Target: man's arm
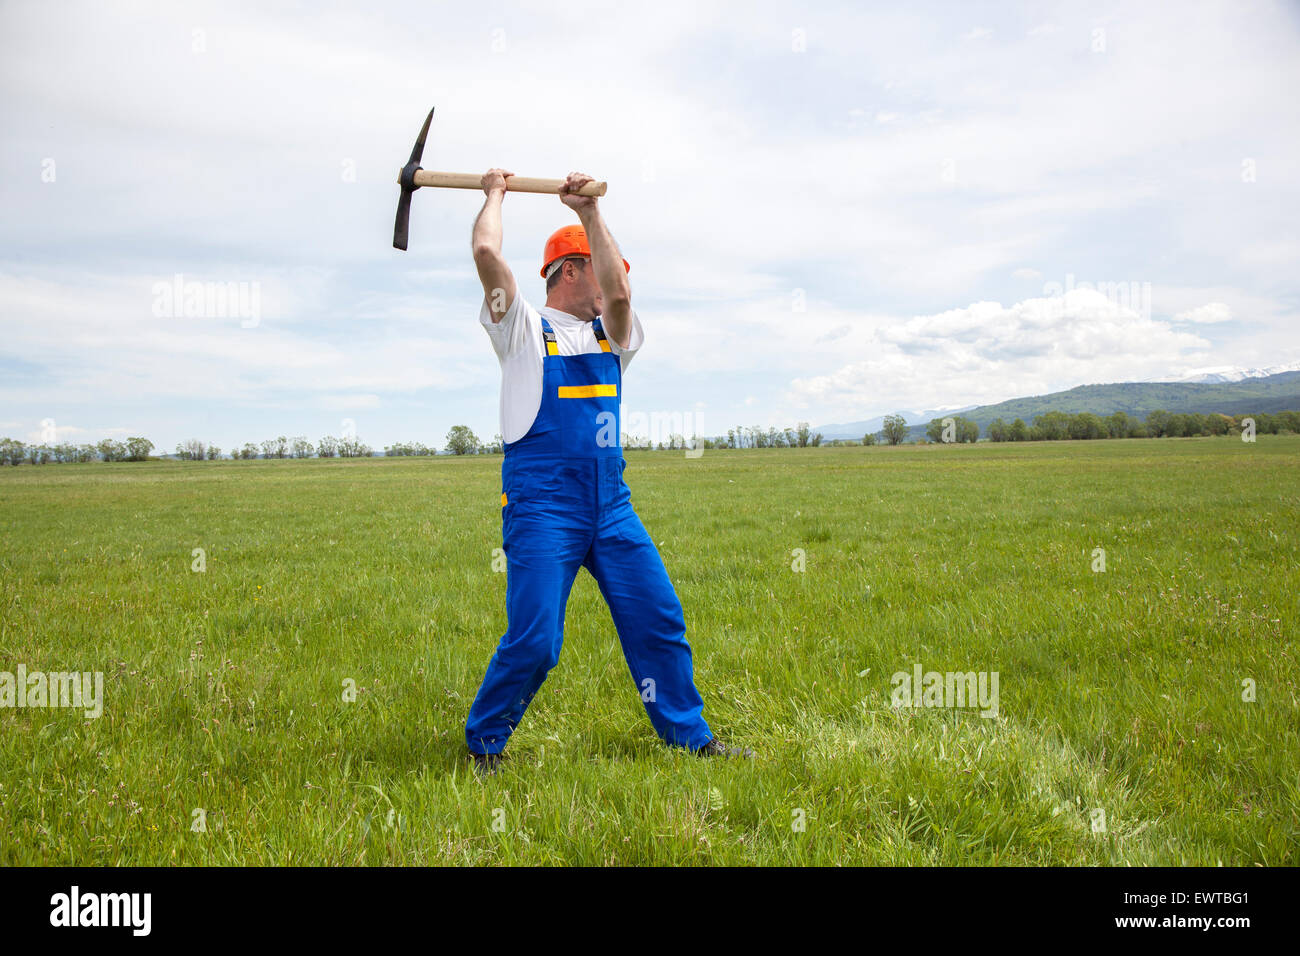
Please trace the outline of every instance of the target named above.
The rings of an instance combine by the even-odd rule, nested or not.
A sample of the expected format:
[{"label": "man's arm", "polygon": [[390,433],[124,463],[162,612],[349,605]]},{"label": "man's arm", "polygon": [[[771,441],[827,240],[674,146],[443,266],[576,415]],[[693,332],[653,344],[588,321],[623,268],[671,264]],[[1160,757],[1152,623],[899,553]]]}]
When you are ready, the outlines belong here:
[{"label": "man's arm", "polygon": [[474,224],[472,236],[473,257],[494,323],[500,323],[517,295],[516,281],[502,254],[502,224],[501,211],[506,178],[514,174],[494,167],[484,174],[481,183],[487,198]]},{"label": "man's arm", "polygon": [[592,264],[602,294],[603,304],[602,325],[608,335],[622,348],[629,348],[632,329],[630,294],[630,287],[621,254],[599,210],[596,197],[585,197],[572,193],[593,180],[589,175],[574,172],[569,174],[560,193],[561,201],[577,213],[586,233],[591,252]]}]

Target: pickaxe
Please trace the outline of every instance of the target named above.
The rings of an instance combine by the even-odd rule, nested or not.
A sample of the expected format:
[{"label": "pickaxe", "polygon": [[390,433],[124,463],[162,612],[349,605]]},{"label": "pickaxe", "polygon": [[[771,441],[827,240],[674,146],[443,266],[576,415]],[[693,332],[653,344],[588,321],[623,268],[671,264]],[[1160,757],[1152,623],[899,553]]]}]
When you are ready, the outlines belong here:
[{"label": "pickaxe", "polygon": [[[408,163],[401,169],[398,180],[401,190],[395,221],[393,247],[402,250],[407,250],[410,203],[412,193],[423,186],[468,189],[482,189],[481,175],[430,171],[421,168],[420,163],[434,111],[432,107],[413,146]],[[506,191],[533,193],[558,194],[566,180],[511,176],[506,179]],[[578,195],[600,197],[606,195],[607,183],[592,181],[576,191]]]}]

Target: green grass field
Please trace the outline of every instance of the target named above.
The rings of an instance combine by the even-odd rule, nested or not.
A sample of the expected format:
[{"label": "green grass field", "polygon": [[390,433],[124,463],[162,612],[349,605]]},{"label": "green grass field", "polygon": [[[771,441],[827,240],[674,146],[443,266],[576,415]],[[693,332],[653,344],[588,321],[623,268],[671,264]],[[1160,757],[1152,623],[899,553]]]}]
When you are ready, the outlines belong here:
[{"label": "green grass field", "polygon": [[[569,605],[564,653],[515,735],[502,774],[480,783],[466,761],[463,720],[505,622],[505,576],[491,568],[500,537],[499,457],[22,466],[0,470],[1,671],[104,671],[104,715],[91,721],[71,709],[0,708],[0,864],[1296,864],[1300,842],[1300,672],[1295,641],[1300,557],[1300,437],[1262,436],[1254,445],[1224,438],[997,445],[712,451],[695,461],[673,452],[630,452],[626,478],[684,605],[706,717],[718,735],[756,749],[754,761],[711,762],[660,746],[646,718],[594,580],[581,571]],[[929,671],[998,671],[1000,702],[995,720],[968,708],[893,709],[890,676],[917,664]],[[194,548],[205,549],[206,571],[192,571]],[[1094,548],[1105,548],[1105,572],[1094,572]]]}]

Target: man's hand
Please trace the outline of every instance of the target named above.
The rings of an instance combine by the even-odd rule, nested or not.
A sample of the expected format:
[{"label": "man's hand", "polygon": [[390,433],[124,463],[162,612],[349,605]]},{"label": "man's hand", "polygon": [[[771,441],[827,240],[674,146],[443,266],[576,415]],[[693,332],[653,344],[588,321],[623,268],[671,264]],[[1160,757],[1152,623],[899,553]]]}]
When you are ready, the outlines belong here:
[{"label": "man's hand", "polygon": [[486,195],[490,196],[494,193],[505,194],[506,190],[506,179],[511,176],[516,175],[512,172],[498,168],[491,168],[481,177],[481,185]]},{"label": "man's hand", "polygon": [[594,210],[597,205],[597,197],[579,195],[575,192],[594,180],[591,176],[578,172],[570,172],[560,190],[559,195],[562,203],[573,209],[581,215],[585,210]]}]

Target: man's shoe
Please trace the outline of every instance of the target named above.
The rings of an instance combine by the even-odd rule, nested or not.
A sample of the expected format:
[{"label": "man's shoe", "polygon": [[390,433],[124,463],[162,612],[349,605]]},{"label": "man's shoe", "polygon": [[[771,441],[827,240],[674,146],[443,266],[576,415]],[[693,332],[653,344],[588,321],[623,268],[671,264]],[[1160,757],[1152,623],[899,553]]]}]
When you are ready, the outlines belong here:
[{"label": "man's shoe", "polygon": [[470,753],[474,764],[474,772],[480,778],[491,776],[496,774],[504,757],[503,753],[487,754]]},{"label": "man's shoe", "polygon": [[717,738],[713,738],[706,744],[694,751],[698,756],[740,757],[751,758],[755,755],[751,749],[740,747],[729,747],[721,743]]}]

